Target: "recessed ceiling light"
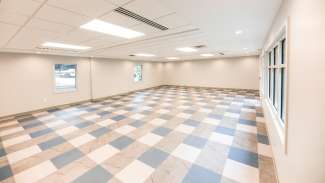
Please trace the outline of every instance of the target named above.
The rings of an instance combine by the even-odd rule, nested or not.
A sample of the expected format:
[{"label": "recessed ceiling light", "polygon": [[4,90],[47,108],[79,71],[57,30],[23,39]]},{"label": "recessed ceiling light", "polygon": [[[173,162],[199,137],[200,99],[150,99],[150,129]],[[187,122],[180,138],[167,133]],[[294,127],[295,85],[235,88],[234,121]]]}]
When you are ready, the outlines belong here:
[{"label": "recessed ceiling light", "polygon": [[215,55],[208,53],[204,54],[200,54],[200,56],[207,57],[211,57]]},{"label": "recessed ceiling light", "polygon": [[177,48],[176,50],[178,51],[185,52],[197,52],[198,50],[191,47],[185,47],[181,48]]},{"label": "recessed ceiling light", "polygon": [[46,42],[41,45],[44,47],[59,48],[65,49],[78,50],[86,50],[92,48],[87,46],[82,46],[76,45],[66,44],[54,42]]},{"label": "recessed ceiling light", "polygon": [[154,57],[157,55],[145,53],[138,53],[133,55],[136,55],[134,56],[147,57]]},{"label": "recessed ceiling light", "polygon": [[248,50],[248,48],[243,48],[243,50]]},{"label": "recessed ceiling light", "polygon": [[234,33],[237,35],[240,35],[244,32],[242,30],[238,30]]},{"label": "recessed ceiling light", "polygon": [[178,60],[180,58],[176,57],[166,57],[166,59],[171,60]]},{"label": "recessed ceiling light", "polygon": [[80,26],[83,29],[85,29],[93,31],[107,34],[115,36],[129,39],[146,35],[143,33],[139,32],[129,29],[116,25],[106,22],[96,19],[93,20],[85,24]]}]

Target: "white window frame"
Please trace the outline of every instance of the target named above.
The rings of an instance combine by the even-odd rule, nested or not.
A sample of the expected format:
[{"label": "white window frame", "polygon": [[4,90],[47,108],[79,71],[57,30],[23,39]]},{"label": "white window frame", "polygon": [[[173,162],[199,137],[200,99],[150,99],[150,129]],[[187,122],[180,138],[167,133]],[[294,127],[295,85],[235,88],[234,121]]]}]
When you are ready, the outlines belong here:
[{"label": "white window frame", "polygon": [[[54,93],[58,94],[63,93],[74,92],[78,91],[78,64],[73,63],[69,64],[71,63],[55,63],[53,66],[53,81]],[[75,88],[59,89],[57,89],[56,84],[56,79],[55,66],[57,65],[61,65],[59,64],[66,65],[74,65],[76,66],[75,71]]]},{"label": "white window frame", "polygon": [[[288,68],[289,63],[288,54],[288,21],[287,21],[272,43],[265,49],[262,56],[263,60],[263,72],[262,76],[264,85],[263,90],[266,106],[269,110],[272,118],[276,127],[282,143],[284,146],[285,154],[287,151],[287,138],[288,116],[288,72],[289,66]],[[278,109],[274,106],[273,101],[273,74],[271,74],[271,86],[270,90],[269,89],[269,76],[268,69],[271,68],[271,72],[273,72],[273,68],[277,69],[276,70],[276,98],[276,102],[278,105]],[[282,68],[284,68],[284,75],[283,96],[282,94],[283,100],[283,109],[282,113],[283,117],[281,118],[280,110],[281,102],[281,71]],[[274,48],[278,46],[277,56],[276,58],[277,64],[269,66],[269,53],[272,52],[272,63],[274,56],[273,57]],[[282,64],[282,42],[285,38],[285,53],[284,58],[285,62],[286,63]],[[269,93],[271,90],[271,97],[269,97]]]}]

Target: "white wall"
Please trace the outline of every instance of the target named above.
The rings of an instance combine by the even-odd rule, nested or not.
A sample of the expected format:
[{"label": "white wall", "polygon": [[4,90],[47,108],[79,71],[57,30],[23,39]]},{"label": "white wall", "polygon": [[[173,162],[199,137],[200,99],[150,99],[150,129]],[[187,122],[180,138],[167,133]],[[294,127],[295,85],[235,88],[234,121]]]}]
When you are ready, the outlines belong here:
[{"label": "white wall", "polygon": [[[116,60],[106,59],[93,59],[92,66],[92,89],[94,99],[104,97],[136,90],[158,86],[163,84],[163,63],[142,62],[136,62]],[[140,63],[143,65],[143,77],[141,82],[133,82],[134,65]]]},{"label": "white wall", "polygon": [[288,101],[287,142],[287,154],[285,154],[285,147],[276,129],[275,123],[272,119],[269,110],[265,108],[267,121],[275,158],[280,183],[325,183],[325,172],[324,168],[325,160],[325,64],[325,0],[285,0],[276,19],[275,20],[265,45],[269,45],[275,38],[289,16],[288,46],[289,68],[288,79]]},{"label": "white wall", "polygon": [[[118,60],[104,59],[93,59],[73,57],[27,54],[0,53],[0,117],[36,110],[48,107],[66,104],[93,99],[99,98],[132,91],[161,85],[163,76],[163,63],[134,62]],[[54,63],[77,63],[77,91],[73,92],[59,93],[54,92]],[[135,63],[143,63],[143,81],[135,83],[133,80],[133,71]],[[92,83],[89,77],[92,76]]]},{"label": "white wall", "polygon": [[[4,116],[38,109],[58,105],[76,102],[90,99],[90,95],[89,66],[89,60],[86,58],[80,58],[42,55],[24,54],[12,54],[0,53],[0,83],[1,87],[0,92],[0,116]],[[78,76],[77,84],[78,88],[76,92],[60,93],[54,93],[54,63],[74,63],[78,64],[77,72]]]},{"label": "white wall", "polygon": [[235,88],[248,89],[259,89],[259,82],[258,73],[259,69],[258,56],[254,57],[248,57],[226,58],[210,60],[199,60],[179,62],[170,62],[165,64],[165,77],[164,84],[175,85],[202,86],[207,87]]}]

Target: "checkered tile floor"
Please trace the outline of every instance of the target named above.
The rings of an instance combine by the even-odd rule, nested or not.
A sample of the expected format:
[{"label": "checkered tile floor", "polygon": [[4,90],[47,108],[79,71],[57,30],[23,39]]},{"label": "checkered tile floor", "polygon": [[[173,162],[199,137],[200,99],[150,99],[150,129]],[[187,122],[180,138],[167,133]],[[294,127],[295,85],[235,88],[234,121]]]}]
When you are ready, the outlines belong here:
[{"label": "checkered tile floor", "polygon": [[0,181],[7,182],[42,182],[107,183],[138,183],[142,182],[149,183],[175,183],[179,182],[190,183],[244,182],[242,183],[276,182],[273,166],[272,154],[261,107],[257,91],[225,89],[214,89],[183,87],[164,86],[158,88],[141,91],[96,102],[71,106],[18,117],[14,120],[1,122],[0,127],[1,146],[0,151]]}]

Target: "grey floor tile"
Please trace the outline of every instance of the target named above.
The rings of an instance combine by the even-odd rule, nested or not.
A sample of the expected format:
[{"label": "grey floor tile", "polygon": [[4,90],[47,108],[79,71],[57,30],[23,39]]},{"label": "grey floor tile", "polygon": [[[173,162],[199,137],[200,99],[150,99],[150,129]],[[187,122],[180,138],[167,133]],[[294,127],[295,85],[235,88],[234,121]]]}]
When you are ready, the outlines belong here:
[{"label": "grey floor tile", "polygon": [[98,138],[103,135],[109,132],[111,130],[105,127],[100,127],[102,128],[99,128],[89,133],[90,134],[97,138]]},{"label": "grey floor tile", "polygon": [[172,130],[168,128],[163,127],[159,127],[155,129],[152,131],[152,132],[156,134],[161,136],[165,136],[171,132]]},{"label": "grey floor tile", "polygon": [[258,155],[255,153],[241,149],[233,147],[230,149],[229,156],[227,156],[231,159],[245,164],[257,168],[259,167],[258,162]]},{"label": "grey floor tile", "polygon": [[126,136],[122,136],[118,138],[111,142],[109,143],[113,146],[121,150],[125,148],[129,145],[135,141],[131,138]]},{"label": "grey floor tile", "polygon": [[208,140],[200,137],[199,137],[191,135],[189,135],[184,141],[184,143],[198,148],[200,149],[204,148],[205,145],[207,141]]},{"label": "grey floor tile", "polygon": [[61,137],[57,137],[52,139],[39,144],[38,144],[41,149],[44,150],[48,149],[63,143],[65,142],[65,139]]},{"label": "grey floor tile", "polygon": [[45,135],[51,132],[52,132],[54,131],[50,128],[48,128],[38,131],[34,132],[30,134],[32,138],[34,138]]},{"label": "grey floor tile", "polygon": [[197,165],[193,165],[190,169],[185,177],[182,182],[185,183],[219,183],[221,178],[221,176],[220,175],[205,168],[201,167]]},{"label": "grey floor tile", "polygon": [[81,151],[75,148],[62,154],[51,159],[52,163],[59,169],[72,162],[82,157],[83,155]]},{"label": "grey floor tile", "polygon": [[73,181],[73,183],[106,183],[113,177],[111,173],[110,173],[106,170],[100,166],[98,165],[82,175]]},{"label": "grey floor tile", "polygon": [[2,181],[12,176],[13,176],[12,171],[9,165],[7,165],[0,168],[0,181]]},{"label": "grey floor tile", "polygon": [[155,148],[152,148],[150,149],[141,155],[138,159],[143,162],[154,168],[157,168],[168,156],[169,155],[165,152]]}]

